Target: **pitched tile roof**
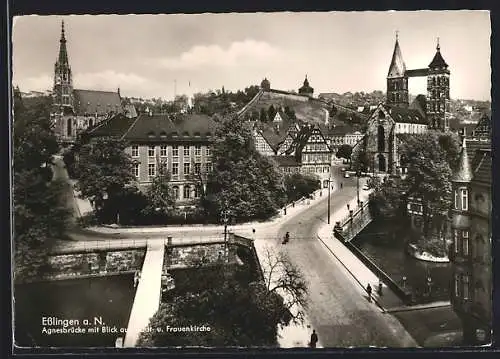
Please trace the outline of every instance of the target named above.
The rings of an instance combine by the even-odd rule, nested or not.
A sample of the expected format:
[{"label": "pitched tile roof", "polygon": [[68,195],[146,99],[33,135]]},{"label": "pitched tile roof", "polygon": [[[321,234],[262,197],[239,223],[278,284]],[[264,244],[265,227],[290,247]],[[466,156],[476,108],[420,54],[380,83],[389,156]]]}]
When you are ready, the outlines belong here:
[{"label": "pitched tile roof", "polygon": [[120,95],[116,92],[100,91],[89,90],[73,89],[74,105],[75,113],[79,115],[92,114],[104,115],[111,112],[118,113],[123,112]]},{"label": "pitched tile roof", "polygon": [[118,114],[106,120],[105,120],[87,133],[92,137],[122,137],[128,130],[135,120],[135,118],[129,118],[122,114]]},{"label": "pitched tile roof", "polygon": [[188,114],[180,115],[175,117],[167,115],[151,115],[143,114],[138,116],[127,132],[124,134],[123,138],[132,141],[144,141],[148,142],[163,141],[167,138],[171,141],[207,141],[213,136],[216,127],[216,123],[213,119],[206,115],[200,114]]},{"label": "pitched tile roof", "polygon": [[134,142],[163,142],[166,140],[173,142],[197,141],[204,142],[209,141],[212,137],[215,131],[216,123],[209,116],[203,115],[185,114],[174,119],[166,115],[154,115],[150,116],[146,114],[141,115],[135,118],[129,118],[122,114],[119,114],[109,119],[104,121],[98,126],[89,132],[89,136],[94,137],[101,137],[105,136],[118,137]]},{"label": "pitched tile roof", "polygon": [[429,65],[429,68],[444,68],[448,67],[448,65],[444,60],[440,52],[440,50],[438,46],[437,51],[433,59]]},{"label": "pitched tile roof", "polygon": [[486,150],[491,149],[491,141],[487,140],[483,140],[471,138],[467,138],[466,143],[468,150],[469,161],[472,163],[477,152],[481,150]]},{"label": "pitched tile roof", "polygon": [[280,123],[266,122],[268,123],[257,122],[256,126],[262,135],[268,143],[274,150],[278,149],[280,144],[284,141],[288,134],[288,131],[293,124],[287,117],[287,121],[281,121]]},{"label": "pitched tile roof", "polygon": [[391,62],[387,77],[403,77],[406,71],[406,68],[402,55],[398,40],[396,39],[395,45]]},{"label": "pitched tile roof", "polygon": [[453,174],[451,180],[454,182],[467,183],[471,181],[473,177],[472,166],[471,168],[466,142],[464,139],[463,143],[463,147],[460,156],[458,169]]},{"label": "pitched tile roof", "polygon": [[384,105],[385,108],[389,113],[393,120],[397,123],[404,123],[423,124],[428,125],[426,118],[421,114],[419,110],[411,108],[403,108],[395,106]]},{"label": "pitched tile roof", "polygon": [[492,180],[492,160],[491,151],[489,148],[488,150],[482,149],[477,152],[475,159],[476,164],[475,166],[473,182],[481,182],[491,186]]}]

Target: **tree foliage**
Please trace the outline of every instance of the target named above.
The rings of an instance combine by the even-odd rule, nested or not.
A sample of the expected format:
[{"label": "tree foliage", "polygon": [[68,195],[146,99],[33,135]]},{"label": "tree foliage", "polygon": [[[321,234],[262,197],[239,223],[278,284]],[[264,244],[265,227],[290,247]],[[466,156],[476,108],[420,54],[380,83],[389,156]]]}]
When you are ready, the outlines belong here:
[{"label": "tree foliage", "polygon": [[47,254],[56,239],[64,232],[69,213],[62,201],[62,193],[63,185],[58,181],[52,181],[52,158],[59,150],[55,135],[52,130],[49,114],[51,102],[49,98],[43,98],[29,107],[25,106],[18,90],[14,94],[13,153],[14,165],[13,172],[14,232],[15,261],[14,272],[17,281],[40,275],[46,265]]},{"label": "tree foliage", "polygon": [[369,206],[371,213],[374,218],[382,218],[391,221],[400,221],[405,216],[406,210],[406,196],[403,196],[403,193],[406,193],[406,187],[404,182],[399,179],[389,179],[384,182],[376,181],[371,181],[375,191],[370,194],[369,199]]},{"label": "tree foliage", "polygon": [[133,162],[129,155],[125,152],[125,148],[129,145],[123,140],[109,137],[110,138],[97,138],[81,147],[79,153],[78,171],[80,176],[77,186],[83,197],[88,198],[95,204],[96,209],[102,209],[105,203],[104,198],[107,197],[107,203],[115,207],[115,213],[120,206],[116,199],[124,192],[124,188],[134,179],[133,174]]},{"label": "tree foliage", "polygon": [[458,159],[458,142],[454,135],[432,131],[423,134],[404,136],[400,151],[404,164],[408,171],[403,181],[388,181],[380,186],[371,197],[375,212],[387,216],[396,218],[404,212],[403,203],[410,201],[417,201],[422,205],[423,237],[427,238],[437,232],[438,236],[442,233],[444,223],[451,205],[452,188],[451,183],[452,168],[456,166]]},{"label": "tree foliage", "polygon": [[146,195],[148,202],[148,204],[143,212],[147,215],[151,215],[168,216],[174,209],[176,200],[174,196],[173,190],[170,184],[170,174],[165,163],[159,163],[157,174],[153,179],[151,184],[147,190]]},{"label": "tree foliage", "polygon": [[287,199],[289,203],[296,201],[304,197],[308,197],[315,191],[320,188],[320,184],[318,180],[317,176],[312,175],[308,175],[297,173],[293,173],[293,174],[285,176],[285,187]]},{"label": "tree foliage", "polygon": [[231,118],[226,118],[221,122],[216,130],[213,148],[213,157],[214,169],[208,178],[206,199],[205,203],[206,209],[213,217],[218,218],[222,210],[231,210],[231,218],[237,221],[259,219],[266,219],[277,213],[277,210],[285,203],[285,197],[283,185],[283,178],[274,162],[256,151],[250,128]]},{"label": "tree foliage", "polygon": [[[287,325],[292,321],[303,323],[303,310],[292,312],[298,303],[306,305],[307,287],[302,273],[283,255],[274,253],[267,256],[271,270],[266,273],[264,281],[248,281],[247,269],[239,267],[233,268],[219,262],[212,270],[198,269],[196,278],[186,276],[197,282],[196,287],[176,282],[175,296],[162,303],[158,311],[150,321],[150,328],[163,328],[162,332],[149,331],[142,333],[139,339],[139,346],[206,346],[217,347],[240,346],[277,346],[277,330],[279,325]],[[210,327],[211,331],[170,333],[164,329],[168,327],[184,327],[194,325]],[[288,293],[285,299],[278,293]],[[270,281],[266,280],[271,276],[276,280]],[[184,290],[178,289],[181,285]]]},{"label": "tree foliage", "polygon": [[356,146],[352,149],[351,154],[351,167],[356,171],[367,172],[371,165],[368,156],[366,152],[365,146],[361,144],[361,145]]},{"label": "tree foliage", "polygon": [[352,148],[351,146],[347,144],[344,144],[340,146],[336,154],[336,157],[339,158],[343,158],[350,161],[352,153]]}]

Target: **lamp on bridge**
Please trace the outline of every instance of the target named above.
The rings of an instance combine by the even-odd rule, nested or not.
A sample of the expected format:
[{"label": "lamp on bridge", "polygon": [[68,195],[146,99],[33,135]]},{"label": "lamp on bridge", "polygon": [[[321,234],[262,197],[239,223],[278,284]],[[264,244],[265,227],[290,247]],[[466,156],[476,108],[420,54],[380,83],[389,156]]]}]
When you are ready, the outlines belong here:
[{"label": "lamp on bridge", "polygon": [[359,169],[356,171],[357,183],[357,200],[358,206],[360,205],[359,192],[359,179],[361,175],[361,171]]},{"label": "lamp on bridge", "polygon": [[[228,252],[227,233],[227,226],[231,212],[229,210],[225,209],[226,210],[221,211],[221,214],[222,220],[224,224],[224,242],[225,250],[226,260],[228,260]],[[227,209],[227,204],[226,207]]]}]

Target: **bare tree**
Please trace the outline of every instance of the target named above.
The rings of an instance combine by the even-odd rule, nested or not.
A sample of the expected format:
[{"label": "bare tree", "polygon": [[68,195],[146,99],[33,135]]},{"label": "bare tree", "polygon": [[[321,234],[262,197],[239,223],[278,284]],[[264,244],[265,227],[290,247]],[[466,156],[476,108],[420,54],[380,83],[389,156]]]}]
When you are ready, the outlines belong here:
[{"label": "bare tree", "polygon": [[283,305],[290,313],[292,317],[292,321],[296,324],[301,324],[304,322],[305,310],[307,307],[307,298],[308,290],[306,281],[303,273],[290,259],[287,254],[282,251],[272,249],[266,246],[265,251],[265,256],[262,264],[261,262],[266,287],[269,294],[274,293],[279,294],[283,299]]}]

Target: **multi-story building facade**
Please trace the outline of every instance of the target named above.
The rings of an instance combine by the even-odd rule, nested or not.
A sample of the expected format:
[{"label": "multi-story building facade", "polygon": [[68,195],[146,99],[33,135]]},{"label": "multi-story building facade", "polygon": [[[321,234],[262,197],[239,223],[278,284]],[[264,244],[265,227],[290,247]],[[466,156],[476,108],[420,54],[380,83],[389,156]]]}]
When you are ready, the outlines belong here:
[{"label": "multi-story building facade", "polygon": [[203,188],[200,184],[206,183],[206,175],[211,172],[213,167],[212,163],[211,144],[216,124],[211,118],[205,115],[180,115],[174,119],[166,115],[155,115],[143,114],[134,119],[128,119],[122,115],[115,116],[89,132],[90,137],[114,136],[125,140],[131,145],[125,150],[135,162],[134,167],[134,174],[139,188],[143,190],[147,188],[162,166],[170,172],[171,180],[170,180],[177,202],[180,206],[189,205],[202,195]]},{"label": "multi-story building facade", "polygon": [[451,294],[451,301],[455,311],[462,321],[464,342],[468,344],[483,344],[491,342],[492,316],[492,278],[491,235],[491,213],[492,209],[491,192],[491,166],[492,162],[491,149],[478,149],[472,159],[468,152],[467,141],[464,141],[459,167],[453,178],[453,193],[454,199],[451,225],[453,244],[450,248],[450,258],[453,264],[453,282]]}]

